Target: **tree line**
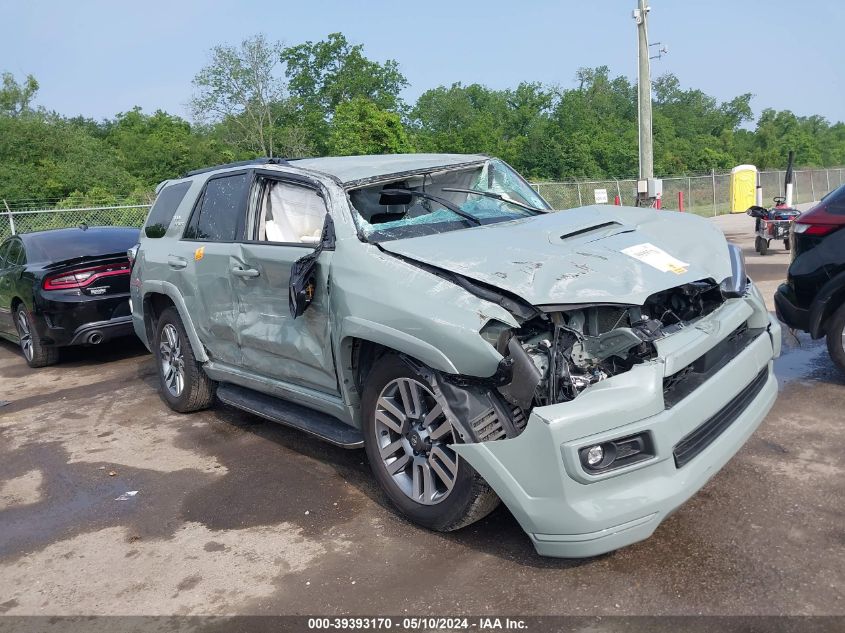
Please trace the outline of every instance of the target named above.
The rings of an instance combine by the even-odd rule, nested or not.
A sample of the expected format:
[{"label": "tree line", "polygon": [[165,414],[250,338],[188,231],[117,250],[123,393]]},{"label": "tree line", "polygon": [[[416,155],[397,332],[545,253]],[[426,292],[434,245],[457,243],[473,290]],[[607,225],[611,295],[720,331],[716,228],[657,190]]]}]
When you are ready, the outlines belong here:
[{"label": "tree line", "polygon": [[[624,76],[612,76],[607,66],[580,69],[571,88],[524,82],[513,88],[498,90],[474,83],[429,88],[412,104],[400,96],[409,83],[396,60],[380,62],[367,58],[362,45],[353,45],[339,32],[323,40],[285,46],[258,34],[236,46],[221,45],[212,48],[209,63],[195,75],[191,103],[192,122],[160,110],[148,114],[137,107],[105,120],[64,116],[33,105],[40,85],[32,75],[18,81],[11,73],[3,73],[0,89],[0,197],[22,206],[29,200],[69,206],[126,201],[148,201],[156,183],[198,167],[265,155],[286,157],[411,152],[485,153],[501,157],[532,180],[631,177],[637,173],[637,86]],[[657,175],[678,175],[723,170],[745,162],[763,168],[783,168],[788,150],[795,150],[798,164],[807,168],[845,165],[845,124],[816,116],[798,116],[787,110],[766,109],[754,120],[750,92],[722,102],[697,89],[683,87],[677,77],[668,73],[654,81],[654,161]]]}]

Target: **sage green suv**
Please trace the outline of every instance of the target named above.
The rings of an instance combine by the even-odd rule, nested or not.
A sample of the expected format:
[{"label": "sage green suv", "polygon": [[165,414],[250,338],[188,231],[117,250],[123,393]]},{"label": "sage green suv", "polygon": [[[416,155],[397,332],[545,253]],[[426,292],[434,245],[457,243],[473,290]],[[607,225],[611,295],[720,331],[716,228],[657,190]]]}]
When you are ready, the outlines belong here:
[{"label": "sage green suv", "polygon": [[486,516],[502,499],[542,555],[569,557],[593,556],[647,538],[663,519],[697,491],[739,450],[773,405],[778,390],[771,366],[780,349],[780,330],[746,273],[743,257],[708,220],[684,214],[603,205],[556,212],[506,163],[486,156],[421,154],[284,160],[261,159],[200,170],[162,184],[133,256],[131,294],[134,329],[155,355],[164,400],[176,411],[189,412],[211,406],[214,398],[345,447],[364,447],[376,478],[397,509],[417,524],[436,530],[454,530]]}]

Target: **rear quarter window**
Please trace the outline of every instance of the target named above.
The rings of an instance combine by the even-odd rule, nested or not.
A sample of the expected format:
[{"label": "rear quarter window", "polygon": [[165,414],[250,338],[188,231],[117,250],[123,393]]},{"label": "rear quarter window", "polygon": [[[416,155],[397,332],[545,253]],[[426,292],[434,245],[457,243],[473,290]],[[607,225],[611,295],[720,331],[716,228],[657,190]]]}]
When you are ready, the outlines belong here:
[{"label": "rear quarter window", "polygon": [[149,214],[144,230],[146,237],[151,238],[160,238],[164,236],[173,218],[178,207],[181,203],[190,187],[192,182],[184,182],[164,187],[159,194]]},{"label": "rear quarter window", "polygon": [[209,180],[198,202],[183,236],[183,239],[222,242],[231,242],[236,240],[239,226],[245,213],[249,180],[247,172],[218,177]]},{"label": "rear quarter window", "polygon": [[840,215],[845,215],[845,185],[842,185],[823,198],[823,201],[829,213]]}]

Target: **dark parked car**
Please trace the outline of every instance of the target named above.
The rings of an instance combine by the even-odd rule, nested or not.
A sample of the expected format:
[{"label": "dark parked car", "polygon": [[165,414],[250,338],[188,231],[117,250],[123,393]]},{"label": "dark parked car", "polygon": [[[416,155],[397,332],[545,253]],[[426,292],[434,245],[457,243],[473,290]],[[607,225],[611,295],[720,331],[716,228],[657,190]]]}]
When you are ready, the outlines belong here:
[{"label": "dark parked car", "polygon": [[826,336],[831,358],[845,372],[845,184],[825,196],[820,203],[799,217],[793,224],[792,237],[792,260],[788,270],[788,280],[779,287],[775,295],[775,302],[778,318],[791,328],[807,332],[815,339]]},{"label": "dark parked car", "polygon": [[13,236],[0,243],[0,337],[19,343],[26,360],[31,367],[42,367],[58,362],[58,347],[73,345],[96,345],[113,338],[133,334],[129,297],[130,263],[126,251],[138,242],[138,229],[115,227],[82,227],[46,231]]}]

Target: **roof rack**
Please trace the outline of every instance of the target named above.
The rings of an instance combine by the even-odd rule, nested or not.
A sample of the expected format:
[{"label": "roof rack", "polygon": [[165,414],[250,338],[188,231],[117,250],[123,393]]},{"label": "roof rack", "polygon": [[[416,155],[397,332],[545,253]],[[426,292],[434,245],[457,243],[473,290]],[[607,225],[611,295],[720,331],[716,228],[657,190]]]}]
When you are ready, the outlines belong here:
[{"label": "roof rack", "polygon": [[288,159],[284,158],[264,157],[260,157],[254,159],[239,161],[207,167],[186,172],[182,177],[189,177],[221,169],[247,166],[254,165],[263,165],[268,164],[283,165],[288,164]]}]

